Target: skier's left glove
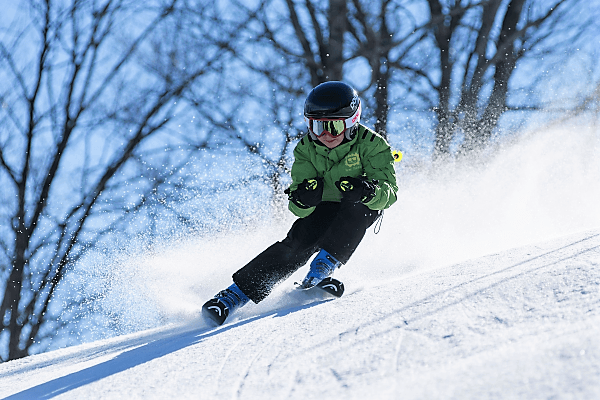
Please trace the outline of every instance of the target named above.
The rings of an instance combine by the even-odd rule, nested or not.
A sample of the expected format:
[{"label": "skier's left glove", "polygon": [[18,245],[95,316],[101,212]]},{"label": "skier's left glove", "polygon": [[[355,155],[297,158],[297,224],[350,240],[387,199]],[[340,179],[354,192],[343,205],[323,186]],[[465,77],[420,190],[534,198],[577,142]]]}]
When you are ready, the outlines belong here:
[{"label": "skier's left glove", "polygon": [[367,203],[375,197],[375,193],[378,186],[378,180],[372,180],[370,181],[363,177],[343,177],[335,183],[336,187],[342,192],[343,197],[343,201],[346,201],[354,203]]}]

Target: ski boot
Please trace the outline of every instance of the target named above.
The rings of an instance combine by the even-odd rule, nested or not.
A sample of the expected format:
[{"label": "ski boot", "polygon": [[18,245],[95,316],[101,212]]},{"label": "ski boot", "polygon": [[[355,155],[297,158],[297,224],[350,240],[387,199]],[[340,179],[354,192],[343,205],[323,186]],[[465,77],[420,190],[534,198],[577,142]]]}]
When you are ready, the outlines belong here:
[{"label": "ski boot", "polygon": [[214,322],[218,325],[222,325],[230,313],[236,309],[242,307],[250,300],[234,282],[232,285],[216,294],[214,298],[206,302],[202,307],[202,314],[210,320]]},{"label": "ski boot", "polygon": [[309,272],[298,288],[301,289],[309,289],[317,285],[322,281],[332,275],[336,268],[340,267],[342,263],[336,259],[324,249],[321,249],[320,251],[311,263]]}]

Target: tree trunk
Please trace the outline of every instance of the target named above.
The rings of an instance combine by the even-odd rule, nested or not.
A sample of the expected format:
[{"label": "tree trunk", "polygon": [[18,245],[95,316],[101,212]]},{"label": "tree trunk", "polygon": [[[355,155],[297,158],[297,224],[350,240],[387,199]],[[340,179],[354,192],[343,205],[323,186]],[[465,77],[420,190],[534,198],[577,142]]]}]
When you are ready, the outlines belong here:
[{"label": "tree trunk", "polygon": [[435,88],[438,96],[438,104],[435,110],[438,122],[435,133],[434,154],[434,159],[444,157],[448,155],[450,151],[450,144],[453,137],[456,124],[453,117],[450,104],[451,92],[452,65],[450,59],[450,42],[452,33],[454,28],[457,24],[458,16],[448,16],[444,17],[442,7],[438,0],[428,0],[432,20],[436,18],[442,21],[434,27],[434,35],[437,46],[439,52],[441,77],[440,84]]},{"label": "tree trunk", "polygon": [[504,56],[497,61],[494,77],[494,86],[487,106],[483,114],[479,125],[480,129],[481,141],[485,144],[487,144],[495,127],[496,127],[501,116],[507,110],[507,98],[509,81],[516,66],[518,56],[518,49],[514,49],[514,39],[510,36],[517,31],[517,25],[523,10],[525,0],[514,0],[509,4],[503,24],[499,41],[499,51],[502,51]]},{"label": "tree trunk", "polygon": [[346,21],[347,7],[346,0],[330,0],[328,17],[329,21],[329,40],[326,47],[326,53],[323,60],[324,72],[324,77],[325,81],[341,81],[343,78],[343,66],[345,61],[343,56],[344,42],[344,37],[346,30]]}]

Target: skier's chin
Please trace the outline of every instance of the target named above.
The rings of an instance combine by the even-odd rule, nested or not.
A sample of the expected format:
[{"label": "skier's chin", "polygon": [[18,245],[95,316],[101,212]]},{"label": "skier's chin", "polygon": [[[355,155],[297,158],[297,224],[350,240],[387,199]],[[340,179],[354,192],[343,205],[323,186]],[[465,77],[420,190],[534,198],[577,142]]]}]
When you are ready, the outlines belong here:
[{"label": "skier's chin", "polygon": [[327,147],[330,149],[332,149],[338,146],[341,142],[340,137],[322,137],[324,138],[319,138],[322,143]]}]

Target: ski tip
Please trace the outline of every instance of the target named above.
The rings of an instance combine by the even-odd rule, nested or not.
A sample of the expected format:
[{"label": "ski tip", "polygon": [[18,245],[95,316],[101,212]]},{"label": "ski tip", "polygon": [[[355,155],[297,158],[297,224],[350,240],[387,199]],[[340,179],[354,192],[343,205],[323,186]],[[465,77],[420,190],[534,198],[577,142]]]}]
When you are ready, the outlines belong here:
[{"label": "ski tip", "polygon": [[334,296],[340,298],[343,294],[345,289],[344,284],[340,281],[334,278],[326,278],[316,286]]},{"label": "ski tip", "polygon": [[225,321],[230,311],[222,303],[217,300],[211,299],[202,306],[202,314],[206,320],[210,323],[216,326],[222,325]]}]

